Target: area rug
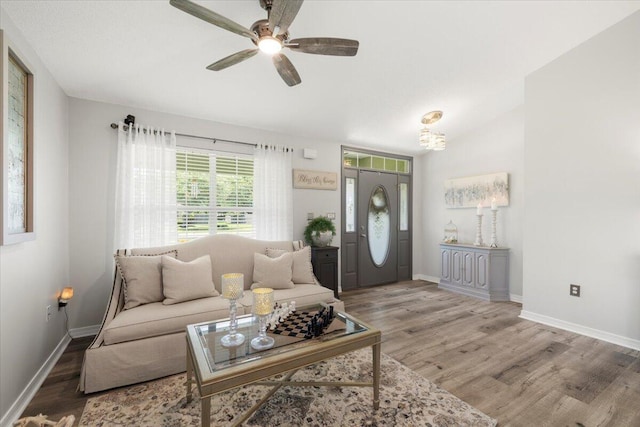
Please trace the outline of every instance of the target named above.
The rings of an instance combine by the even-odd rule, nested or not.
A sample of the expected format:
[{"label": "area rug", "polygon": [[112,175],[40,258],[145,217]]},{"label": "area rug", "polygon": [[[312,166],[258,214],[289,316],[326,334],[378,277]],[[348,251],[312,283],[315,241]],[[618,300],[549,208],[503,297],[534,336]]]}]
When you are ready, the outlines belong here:
[{"label": "area rug", "polygon": [[[257,411],[245,422],[245,426],[471,426],[495,426],[497,422],[383,353],[381,364],[380,409],[374,412],[372,405],[372,389],[368,387],[282,387]],[[173,376],[114,391],[88,400],[80,420],[79,426],[163,426],[200,426],[200,405],[196,387],[193,402],[185,403],[185,374]],[[371,349],[364,349],[301,369],[291,379],[300,381],[372,381]],[[236,416],[243,413],[261,399],[271,387],[250,385],[213,396],[211,403],[211,426],[229,426]]]}]

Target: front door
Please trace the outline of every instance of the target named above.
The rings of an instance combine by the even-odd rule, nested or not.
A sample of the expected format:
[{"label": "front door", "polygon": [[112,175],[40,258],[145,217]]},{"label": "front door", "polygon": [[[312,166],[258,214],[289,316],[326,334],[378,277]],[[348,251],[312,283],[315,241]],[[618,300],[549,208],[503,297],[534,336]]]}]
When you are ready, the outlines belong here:
[{"label": "front door", "polygon": [[343,146],[342,192],[341,267],[341,289],[346,290],[412,279],[412,199],[412,158],[374,151],[357,149]]},{"label": "front door", "polygon": [[358,229],[358,264],[359,286],[368,286],[395,282],[398,278],[398,175],[384,172],[360,170],[358,178],[358,201],[357,205]]}]

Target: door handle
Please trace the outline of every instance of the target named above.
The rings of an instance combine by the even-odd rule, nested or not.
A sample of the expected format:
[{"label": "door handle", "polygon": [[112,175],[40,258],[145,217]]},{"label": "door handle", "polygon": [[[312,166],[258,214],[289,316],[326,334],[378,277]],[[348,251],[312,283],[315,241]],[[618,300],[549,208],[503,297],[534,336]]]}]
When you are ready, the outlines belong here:
[{"label": "door handle", "polygon": [[367,235],[363,233],[360,235],[360,237],[365,238],[367,237]]}]

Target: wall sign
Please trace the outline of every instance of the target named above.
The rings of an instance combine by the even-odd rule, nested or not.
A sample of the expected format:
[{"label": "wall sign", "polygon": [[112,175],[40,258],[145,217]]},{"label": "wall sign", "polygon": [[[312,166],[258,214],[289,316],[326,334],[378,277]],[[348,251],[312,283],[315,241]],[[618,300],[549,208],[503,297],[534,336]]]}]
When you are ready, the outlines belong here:
[{"label": "wall sign", "polygon": [[337,190],[337,173],[331,172],[318,171],[294,169],[293,172],[293,188],[306,189],[331,190]]}]

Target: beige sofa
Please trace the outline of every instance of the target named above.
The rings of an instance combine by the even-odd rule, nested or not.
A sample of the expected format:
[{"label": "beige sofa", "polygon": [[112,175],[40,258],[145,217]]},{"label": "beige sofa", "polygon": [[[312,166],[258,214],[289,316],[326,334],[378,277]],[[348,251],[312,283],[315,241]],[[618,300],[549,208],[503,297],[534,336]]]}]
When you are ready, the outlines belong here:
[{"label": "beige sofa", "polygon": [[[111,297],[99,333],[85,353],[79,386],[79,390],[89,393],[145,381],[185,371],[186,356],[185,327],[190,324],[229,317],[229,302],[220,296],[202,298],[165,306],[162,302],[149,303],[125,310],[124,286],[120,273],[116,271]],[[288,251],[294,251],[294,242],[284,241],[260,241],[233,235],[212,235],[189,242],[162,247],[131,249],[127,255],[155,255],[176,249],[178,261],[190,261],[205,255],[210,255],[212,276],[216,289],[220,292],[220,276],[225,273],[244,273],[244,290],[249,290],[253,282],[254,253],[264,254],[267,248],[282,249]],[[335,299],[332,290],[323,287],[316,283],[296,284],[292,289],[276,289],[274,293],[277,303],[294,301],[299,306],[322,302],[333,305],[337,310],[344,310],[343,302]],[[245,296],[238,302],[238,314],[249,314],[251,310],[250,292],[245,292]]]}]

